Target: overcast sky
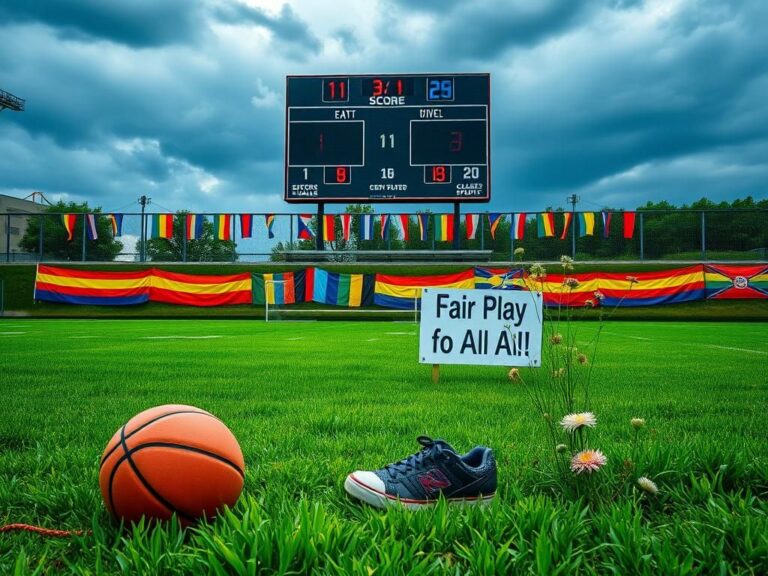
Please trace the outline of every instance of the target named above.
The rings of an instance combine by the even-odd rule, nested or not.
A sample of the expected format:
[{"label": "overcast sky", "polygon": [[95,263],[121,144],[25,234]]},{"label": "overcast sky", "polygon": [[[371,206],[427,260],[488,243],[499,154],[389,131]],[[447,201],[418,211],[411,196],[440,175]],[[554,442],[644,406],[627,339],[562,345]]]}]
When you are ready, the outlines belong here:
[{"label": "overcast sky", "polygon": [[768,175],[768,2],[761,0],[504,0],[336,0],[332,2],[249,0],[0,0],[0,88],[27,99],[26,113],[0,112],[0,193],[22,196],[39,189],[52,199],[84,201],[107,210],[132,209],[140,194],[148,194],[159,208],[201,211],[299,211],[283,202],[284,97],[285,75],[351,73],[490,72],[492,95],[492,202],[481,209],[533,211],[565,205],[565,197],[574,192],[583,199],[578,209],[625,208],[665,199],[679,205],[704,197],[717,201],[749,196],[765,198]]}]

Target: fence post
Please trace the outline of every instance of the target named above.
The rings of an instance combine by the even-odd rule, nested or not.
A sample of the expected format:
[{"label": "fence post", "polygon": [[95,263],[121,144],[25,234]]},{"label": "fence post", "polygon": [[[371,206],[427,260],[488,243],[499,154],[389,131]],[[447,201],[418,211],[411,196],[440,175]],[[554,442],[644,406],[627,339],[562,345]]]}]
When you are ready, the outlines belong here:
[{"label": "fence post", "polygon": [[185,264],[187,261],[187,221],[186,214],[181,214],[182,224],[182,260]]},{"label": "fence post", "polygon": [[0,278],[0,316],[4,316],[4,279]]},{"label": "fence post", "polygon": [[82,241],[81,257],[81,261],[84,262],[86,261],[86,213],[81,214],[82,226],[82,233],[81,237]]},{"label": "fence post", "polygon": [[644,213],[640,211],[640,260],[643,261],[644,259]]},{"label": "fence post", "polygon": [[480,214],[480,234],[481,244],[480,249],[484,251],[484,224],[485,220],[487,217],[487,213],[485,214]]},{"label": "fence post", "polygon": [[45,217],[44,213],[39,215],[40,220],[39,233],[38,261],[41,262],[43,259],[44,232],[44,221]]},{"label": "fence post", "polygon": [[11,215],[9,212],[6,216],[6,262],[10,262],[10,235],[11,219]]},{"label": "fence post", "polygon": [[701,246],[702,260],[706,260],[706,213],[702,209],[701,214]]}]

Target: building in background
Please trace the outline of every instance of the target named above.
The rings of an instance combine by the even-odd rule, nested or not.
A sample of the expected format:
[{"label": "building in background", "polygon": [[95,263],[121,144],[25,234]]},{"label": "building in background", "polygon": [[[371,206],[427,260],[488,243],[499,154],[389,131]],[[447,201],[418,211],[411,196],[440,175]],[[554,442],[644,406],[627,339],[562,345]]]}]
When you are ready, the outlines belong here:
[{"label": "building in background", "polygon": [[0,194],[0,261],[36,261],[38,255],[25,252],[20,248],[20,242],[24,235],[28,224],[28,219],[27,215],[45,212],[45,206],[39,203],[6,195]]}]

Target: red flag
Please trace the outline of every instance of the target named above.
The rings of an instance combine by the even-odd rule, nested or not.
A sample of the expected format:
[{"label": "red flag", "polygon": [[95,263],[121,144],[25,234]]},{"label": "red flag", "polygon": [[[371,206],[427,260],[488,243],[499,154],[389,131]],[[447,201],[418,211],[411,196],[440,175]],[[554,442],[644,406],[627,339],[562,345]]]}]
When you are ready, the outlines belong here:
[{"label": "red flag", "polygon": [[623,216],[624,222],[624,238],[629,239],[633,238],[634,232],[636,212],[624,212]]},{"label": "red flag", "polygon": [[323,236],[323,241],[335,241],[335,215],[329,215],[324,215]]},{"label": "red flag", "polygon": [[399,214],[397,220],[399,223],[400,230],[402,238],[402,240],[407,241],[409,240],[408,226],[410,219],[409,214]]}]

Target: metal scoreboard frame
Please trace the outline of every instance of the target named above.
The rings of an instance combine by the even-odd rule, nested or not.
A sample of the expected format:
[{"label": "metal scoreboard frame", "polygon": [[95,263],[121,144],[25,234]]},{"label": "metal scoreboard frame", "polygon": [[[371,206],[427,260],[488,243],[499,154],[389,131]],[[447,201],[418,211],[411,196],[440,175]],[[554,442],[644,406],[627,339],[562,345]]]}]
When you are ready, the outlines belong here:
[{"label": "metal scoreboard frame", "polygon": [[440,73],[432,74],[329,75],[286,76],[285,159],[284,200],[291,203],[326,203],[489,202],[490,195],[490,74]]}]

